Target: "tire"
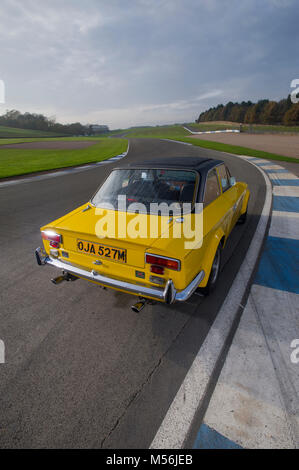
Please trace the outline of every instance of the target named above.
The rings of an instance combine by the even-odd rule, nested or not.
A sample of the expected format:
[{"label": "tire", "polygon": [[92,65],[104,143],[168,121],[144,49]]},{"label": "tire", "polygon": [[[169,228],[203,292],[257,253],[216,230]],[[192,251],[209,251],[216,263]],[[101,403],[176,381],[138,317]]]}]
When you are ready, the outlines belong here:
[{"label": "tire", "polygon": [[247,210],[246,208],[246,212],[240,216],[237,222],[238,226],[239,225],[245,224],[245,223],[247,219]]},{"label": "tire", "polygon": [[203,288],[198,288],[199,292],[206,296],[213,292],[216,286],[220,271],[221,263],[221,248],[222,247],[218,246],[212,265],[212,266],[209,278],[207,285]]}]

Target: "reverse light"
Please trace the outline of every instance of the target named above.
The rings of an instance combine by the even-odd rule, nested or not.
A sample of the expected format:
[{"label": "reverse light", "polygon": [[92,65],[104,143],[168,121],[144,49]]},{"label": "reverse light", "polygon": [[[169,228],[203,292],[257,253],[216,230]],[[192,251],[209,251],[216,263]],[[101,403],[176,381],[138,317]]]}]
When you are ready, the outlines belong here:
[{"label": "reverse light", "polygon": [[60,243],[62,243],[62,236],[51,230],[44,230],[46,231],[41,231],[42,238],[49,241],[50,242],[50,246],[54,248],[58,248]]},{"label": "reverse light", "polygon": [[166,280],[163,278],[162,278],[155,276],[150,276],[150,282],[157,284],[161,286],[163,286],[165,284]]},{"label": "reverse light", "polygon": [[[163,267],[174,270],[179,271],[180,269],[180,261],[176,259],[168,258],[160,256],[150,254],[146,254],[145,258],[145,262],[148,264],[154,265],[157,267]],[[151,272],[156,272],[156,274],[161,274],[155,271],[153,271]],[[155,266],[151,266],[151,271],[152,269]]]},{"label": "reverse light", "polygon": [[59,251],[56,249],[50,249],[50,255],[56,258],[58,258],[59,254]]}]

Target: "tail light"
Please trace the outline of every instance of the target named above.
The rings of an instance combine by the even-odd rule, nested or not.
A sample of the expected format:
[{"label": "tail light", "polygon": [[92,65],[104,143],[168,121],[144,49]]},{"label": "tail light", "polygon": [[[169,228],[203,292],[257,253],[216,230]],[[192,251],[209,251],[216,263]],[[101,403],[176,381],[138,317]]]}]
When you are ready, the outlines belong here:
[{"label": "tail light", "polygon": [[153,273],[163,275],[164,273],[164,268],[163,266],[151,265],[150,270]]},{"label": "tail light", "polygon": [[148,254],[146,254],[145,260],[147,264],[155,265],[150,267],[152,272],[156,272],[157,274],[161,274],[156,271],[153,271],[152,269],[154,266],[161,267],[170,269],[178,271],[180,270],[180,261],[176,259],[169,258],[156,255]]},{"label": "tail light", "polygon": [[42,238],[49,241],[50,242],[50,246],[54,248],[58,248],[60,246],[58,245],[62,243],[62,236],[51,230],[44,230],[46,231],[41,231]]}]

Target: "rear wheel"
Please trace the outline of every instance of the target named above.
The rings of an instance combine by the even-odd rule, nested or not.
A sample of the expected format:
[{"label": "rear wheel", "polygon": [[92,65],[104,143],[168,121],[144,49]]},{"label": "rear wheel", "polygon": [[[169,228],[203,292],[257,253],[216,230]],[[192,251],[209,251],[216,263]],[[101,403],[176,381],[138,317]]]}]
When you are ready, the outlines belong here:
[{"label": "rear wheel", "polygon": [[209,278],[207,285],[203,288],[199,288],[199,292],[200,292],[205,295],[209,295],[215,288],[219,276],[221,263],[221,248],[222,247],[218,246],[212,265],[212,266]]},{"label": "rear wheel", "polygon": [[245,223],[247,219],[248,208],[249,198],[247,201],[246,211],[241,215],[237,221],[237,224],[245,224]]},{"label": "rear wheel", "polygon": [[237,222],[237,224],[244,224],[246,222],[247,218],[247,210],[246,208],[246,212],[240,216]]}]

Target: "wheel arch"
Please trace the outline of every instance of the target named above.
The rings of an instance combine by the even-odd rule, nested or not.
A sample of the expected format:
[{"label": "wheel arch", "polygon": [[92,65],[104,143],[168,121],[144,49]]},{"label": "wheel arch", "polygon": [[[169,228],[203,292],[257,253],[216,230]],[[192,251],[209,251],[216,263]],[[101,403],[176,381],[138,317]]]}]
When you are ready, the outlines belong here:
[{"label": "wheel arch", "polygon": [[226,241],[226,239],[224,231],[220,227],[216,232],[211,241],[209,245],[209,247],[207,247],[203,262],[203,268],[205,272],[205,277],[201,284],[200,283],[200,287],[204,287],[207,285],[209,278],[214,258],[217,250],[219,246],[223,249],[225,245]]},{"label": "wheel arch", "polygon": [[250,193],[249,189],[247,189],[245,195],[243,199],[242,206],[240,213],[240,215],[243,215],[247,210],[248,203],[249,201]]}]

